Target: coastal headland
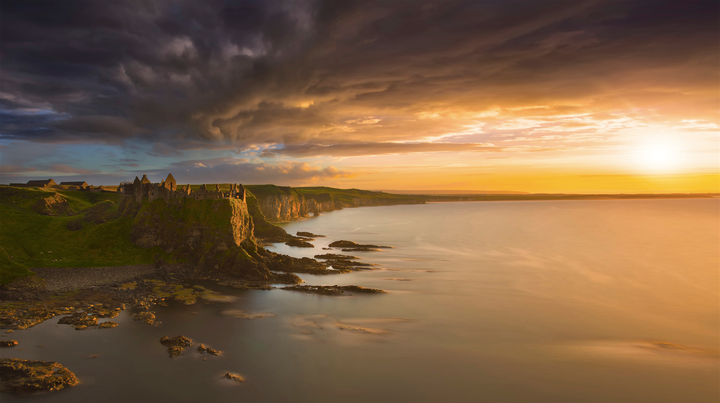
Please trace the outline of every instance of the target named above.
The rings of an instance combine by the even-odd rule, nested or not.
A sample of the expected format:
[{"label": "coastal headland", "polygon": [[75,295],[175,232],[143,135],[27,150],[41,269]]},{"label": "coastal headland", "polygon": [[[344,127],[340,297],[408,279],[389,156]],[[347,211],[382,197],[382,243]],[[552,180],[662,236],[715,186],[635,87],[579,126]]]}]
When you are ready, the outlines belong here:
[{"label": "coastal headland", "polygon": [[[343,208],[436,202],[506,200],[548,200],[548,195],[467,195],[445,196],[401,195],[350,189],[280,187],[272,185],[215,184],[178,186],[171,174],[166,180],[154,184],[143,178],[115,187],[52,185],[53,181],[40,181],[34,186],[0,186],[0,267],[0,327],[8,332],[20,331],[57,316],[60,324],[71,326],[78,330],[115,328],[119,324],[109,321],[129,306],[135,310],[134,319],[155,327],[162,323],[151,307],[173,302],[191,306],[200,300],[215,301],[231,298],[199,284],[213,283],[240,289],[283,289],[328,296],[384,293],[380,290],[351,286],[326,286],[304,285],[296,273],[334,275],[359,270],[373,270],[377,266],[341,252],[373,252],[390,246],[356,243],[351,240],[335,239],[329,244],[328,252],[305,258],[297,258],[272,252],[263,246],[280,242],[304,248],[323,235],[300,231],[294,236],[273,223],[293,220]],[[594,198],[590,195],[566,195],[559,199],[573,200]],[[629,195],[625,198],[669,197],[665,195]],[[263,315],[242,313],[244,319],[256,319]],[[5,340],[9,350],[17,347],[13,340]],[[709,197],[713,195],[674,195],[678,197]],[[36,363],[47,366],[55,363]]]}]

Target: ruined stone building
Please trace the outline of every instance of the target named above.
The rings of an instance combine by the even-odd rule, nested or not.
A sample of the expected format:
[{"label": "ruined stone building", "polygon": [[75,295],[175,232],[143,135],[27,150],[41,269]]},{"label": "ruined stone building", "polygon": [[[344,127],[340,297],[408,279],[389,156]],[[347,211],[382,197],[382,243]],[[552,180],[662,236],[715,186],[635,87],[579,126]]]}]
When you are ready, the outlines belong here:
[{"label": "ruined stone building", "polygon": [[61,181],[60,186],[66,186],[72,189],[73,187],[77,189],[87,189],[89,186],[87,182],[83,181],[81,182],[77,181],[75,182],[62,182]]},{"label": "ruined stone building", "polygon": [[51,188],[59,185],[52,179],[48,179],[46,180],[31,180],[24,184],[22,183],[10,183],[9,186],[20,187],[32,187],[47,188]]},{"label": "ruined stone building", "polygon": [[197,190],[193,191],[189,184],[178,188],[175,178],[170,173],[165,180],[160,183],[151,183],[147,176],[143,175],[142,179],[135,178],[134,182],[122,182],[117,190],[127,197],[134,197],[136,201],[141,202],[146,196],[149,201],[160,199],[166,200],[189,198],[197,200],[236,199],[241,199],[245,202],[245,190],[242,185],[232,184],[230,190],[225,192],[221,191],[218,185],[214,185],[214,188],[210,189],[204,184]]}]

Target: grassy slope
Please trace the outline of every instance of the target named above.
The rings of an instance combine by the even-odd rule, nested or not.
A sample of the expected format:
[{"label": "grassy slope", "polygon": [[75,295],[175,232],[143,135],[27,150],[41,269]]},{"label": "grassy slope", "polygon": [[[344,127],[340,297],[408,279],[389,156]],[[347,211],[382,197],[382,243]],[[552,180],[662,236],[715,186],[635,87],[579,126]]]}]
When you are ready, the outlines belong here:
[{"label": "grassy slope", "polygon": [[[39,267],[85,267],[114,266],[152,263],[157,250],[140,248],[131,243],[129,235],[134,218],[123,217],[101,224],[84,223],[84,228],[77,231],[71,231],[65,226],[68,222],[82,217],[81,212],[100,201],[109,200],[115,202],[120,200],[122,196],[111,193],[96,193],[76,191],[59,191],[67,200],[77,215],[66,217],[44,216],[33,211],[32,206],[41,198],[49,197],[54,193],[37,189],[1,188],[0,193],[0,243],[0,285],[17,277],[31,274],[28,268]],[[117,209],[116,203],[111,209]]]},{"label": "grassy slope", "polygon": [[422,199],[411,195],[405,195],[393,194],[355,189],[340,189],[325,187],[299,187],[294,189],[307,198],[314,199],[318,201],[325,201],[330,197],[348,204],[355,199],[370,199],[381,200],[389,202],[399,202],[419,200]]}]

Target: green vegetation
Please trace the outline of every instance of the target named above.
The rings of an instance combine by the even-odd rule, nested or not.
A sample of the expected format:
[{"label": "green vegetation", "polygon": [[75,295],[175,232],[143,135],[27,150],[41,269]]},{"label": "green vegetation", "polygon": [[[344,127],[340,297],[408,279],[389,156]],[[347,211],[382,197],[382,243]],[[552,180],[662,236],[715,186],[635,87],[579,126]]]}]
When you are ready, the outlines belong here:
[{"label": "green vegetation", "polygon": [[[79,221],[93,213],[93,206],[106,207],[99,209],[109,214],[117,211],[121,196],[111,193],[102,193],[54,190],[48,191],[29,188],[0,187],[0,246],[0,284],[4,284],[17,277],[33,274],[30,270],[34,267],[84,267],[115,266],[153,263],[155,254],[160,253],[158,248],[142,249],[131,243],[129,234],[134,220],[130,217],[121,217],[105,222],[98,223],[83,221],[81,229],[73,231],[68,228],[68,222]],[[71,216],[55,216],[41,215],[35,211],[35,206],[40,200],[57,195],[64,198],[76,214]]]},{"label": "green vegetation", "polygon": [[2,268],[0,271],[0,284],[4,284],[10,282],[16,278],[26,276],[34,274],[23,265],[12,260],[8,254],[2,246],[0,246],[0,267]]},{"label": "green vegetation", "polygon": [[288,196],[300,199],[302,196],[296,188],[287,187],[271,185],[248,185],[243,187],[258,199],[264,199],[268,197],[283,196]]},{"label": "green vegetation", "polygon": [[386,193],[355,189],[340,189],[325,187],[299,187],[294,189],[308,199],[313,199],[319,202],[324,202],[332,200],[337,200],[346,204],[352,204],[355,200],[360,199],[382,201],[387,202],[387,204],[398,203],[417,203],[423,200],[417,196],[409,195],[392,194]]}]

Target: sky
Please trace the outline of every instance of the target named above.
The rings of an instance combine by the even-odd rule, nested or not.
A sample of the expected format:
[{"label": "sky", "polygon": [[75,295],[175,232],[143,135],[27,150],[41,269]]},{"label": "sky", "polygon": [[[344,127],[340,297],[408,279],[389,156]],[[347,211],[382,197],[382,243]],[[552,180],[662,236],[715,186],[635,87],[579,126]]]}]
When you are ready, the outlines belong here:
[{"label": "sky", "polygon": [[114,185],[146,174],[155,182],[172,173],[179,183],[228,183],[324,186],[378,190],[508,190],[541,193],[625,193],[720,192],[720,3],[716,1],[611,0],[365,1],[152,1],[0,1],[0,184],[34,179],[83,180],[95,185]]}]

